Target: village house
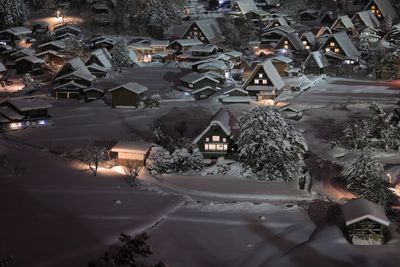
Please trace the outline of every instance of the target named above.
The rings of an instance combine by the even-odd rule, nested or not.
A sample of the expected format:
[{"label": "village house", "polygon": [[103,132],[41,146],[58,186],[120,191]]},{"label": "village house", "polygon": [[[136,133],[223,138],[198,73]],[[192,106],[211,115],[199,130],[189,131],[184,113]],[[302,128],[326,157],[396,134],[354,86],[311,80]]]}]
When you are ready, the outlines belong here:
[{"label": "village house", "polygon": [[380,27],[380,23],[379,21],[373,13],[369,10],[364,10],[366,11],[361,11],[356,13],[352,18],[352,22],[355,26],[358,29],[368,27],[373,29],[377,29]]},{"label": "village house", "polygon": [[218,112],[214,114],[205,128],[198,136],[194,138],[193,143],[197,145],[199,149],[203,154],[204,158],[211,158],[226,157],[228,158],[233,156],[237,152],[237,148],[236,141],[240,134],[239,121],[231,112],[224,108],[221,108]]},{"label": "village house", "polygon": [[65,62],[58,72],[54,75],[53,80],[59,83],[67,83],[71,81],[87,87],[90,87],[96,78],[89,70],[79,57],[75,57]]},{"label": "village house", "polygon": [[252,11],[258,10],[258,8],[255,3],[254,0],[234,0],[236,1],[232,1],[231,8],[231,13],[233,14],[246,15]]},{"label": "village house", "polygon": [[270,60],[263,61],[265,62],[257,64],[253,71],[244,84],[242,88],[248,92],[250,96],[256,96],[258,101],[270,100],[274,100],[282,91],[284,86],[284,82],[276,69]]},{"label": "village house", "polygon": [[149,152],[152,147],[157,146],[152,143],[143,142],[125,141],[119,141],[111,148],[110,153],[111,158],[115,158],[118,164],[123,166],[129,161],[134,161],[144,165]]},{"label": "village house", "polygon": [[89,66],[93,64],[96,64],[102,67],[107,69],[111,69],[112,67],[111,60],[111,56],[107,49],[103,48],[99,49],[94,50],[96,51],[92,51],[90,55],[85,64],[87,66]]},{"label": "village house", "polygon": [[279,56],[274,56],[267,59],[268,60],[270,60],[278,72],[281,77],[288,77],[291,69],[293,68],[293,61],[291,58],[281,55],[277,55]]},{"label": "village house", "polygon": [[214,18],[210,18],[206,19],[198,20],[192,23],[184,33],[180,39],[196,39],[196,38],[204,43],[217,45],[221,43],[224,39],[221,33],[218,20]]},{"label": "village house", "polygon": [[38,53],[36,56],[40,58],[49,63],[51,63],[57,65],[61,65],[63,64],[65,60],[65,56],[59,52],[54,50],[46,50],[46,51]]},{"label": "village house", "polygon": [[263,32],[261,35],[261,42],[262,44],[275,43],[279,42],[280,40],[288,34],[291,33],[295,33],[295,30],[289,26],[278,26],[280,27],[269,28],[264,31]]},{"label": "village house", "polygon": [[53,41],[47,42],[39,45],[38,47],[38,51],[47,51],[51,50],[56,51],[60,51],[65,49],[65,45],[64,41],[59,40],[55,40]]},{"label": "village house", "polygon": [[203,44],[203,42],[202,42],[196,38],[192,39],[179,39],[174,41],[170,43],[169,48],[175,50],[175,53],[178,54],[187,51],[192,47],[194,46],[198,46]]},{"label": "village house", "polygon": [[113,88],[108,91],[112,96],[112,108],[138,108],[140,104],[144,94],[148,89],[147,87],[138,83],[134,82],[130,82],[123,84]]},{"label": "village house", "polygon": [[344,31],[348,33],[348,34],[352,34],[356,32],[356,29],[351,19],[346,15],[344,16],[342,16],[338,17],[331,27],[331,29],[330,27],[331,32],[339,32]]},{"label": "village house", "polygon": [[96,49],[105,48],[109,50],[112,49],[116,42],[115,40],[105,36],[99,36],[92,38],[90,41],[90,45],[91,49]]},{"label": "village house", "polygon": [[103,98],[105,95],[105,93],[103,89],[99,89],[94,87],[90,87],[90,88],[83,89],[82,93],[86,102],[87,102]]},{"label": "village house", "polygon": [[294,53],[298,53],[304,50],[305,50],[305,48],[297,33],[293,32],[289,33],[280,40],[275,47],[275,50],[283,50],[286,54],[287,52]]},{"label": "village house", "polygon": [[42,98],[34,96],[36,97],[21,97],[7,98],[1,101],[0,102],[0,128],[7,130],[16,130],[25,128],[30,127],[43,126],[48,124],[48,120],[50,116],[48,110],[53,106]]},{"label": "village house", "polygon": [[78,25],[70,24],[62,24],[64,25],[59,25],[54,27],[53,31],[56,37],[65,36],[65,34],[69,34],[76,37],[81,37],[82,32],[79,26]]},{"label": "village house", "polygon": [[248,104],[251,102],[251,98],[248,96],[248,92],[238,87],[234,87],[232,88],[228,88],[222,91],[222,95],[219,97],[219,101],[223,104]]},{"label": "village house", "polygon": [[349,65],[353,65],[358,62],[360,57],[360,53],[353,44],[348,36],[345,32],[339,32],[331,35],[326,39],[325,43],[321,46],[320,50],[324,51],[327,58],[333,63],[345,64]]},{"label": "village house", "polygon": [[308,31],[303,33],[302,34],[300,38],[301,41],[305,49],[309,51],[313,51],[317,48],[318,44],[317,38],[316,37],[313,33]]},{"label": "village house", "polygon": [[0,31],[0,43],[3,43],[8,44],[14,46],[24,47],[29,47],[30,45],[28,39],[29,35],[33,32],[29,29],[21,26],[22,27],[13,27]]},{"label": "village house", "polygon": [[84,85],[83,85],[72,80],[72,81],[67,82],[57,86],[53,88],[53,90],[57,99],[81,99],[83,90],[88,87]]},{"label": "village house", "polygon": [[196,100],[201,100],[206,99],[217,91],[216,87],[219,82],[219,81],[207,75],[202,74],[194,72],[192,72],[182,77],[180,80],[184,90],[192,94],[192,95],[195,99]]},{"label": "village house", "polygon": [[272,19],[268,21],[267,25],[265,26],[263,30],[265,31],[266,30],[275,28],[283,26],[289,27],[289,25],[285,19],[284,17],[275,17],[277,18],[272,18]]},{"label": "village house", "polygon": [[312,51],[307,58],[304,63],[304,73],[307,74],[319,75],[326,74],[327,68],[330,65],[328,60],[325,55],[325,54],[320,51]]},{"label": "village house", "polygon": [[369,4],[365,7],[365,10],[369,10],[375,15],[378,20],[382,22],[386,19],[392,22],[397,20],[398,19],[398,15],[395,10],[391,4],[389,0],[371,0]]},{"label": "village house", "polygon": [[233,67],[233,63],[224,61],[225,60],[219,59],[215,59],[209,58],[211,59],[207,59],[198,61],[191,63],[192,69],[194,71],[200,72],[201,73],[205,73],[211,71],[216,72],[224,76],[228,73],[229,73],[229,69]]},{"label": "village house", "polygon": [[16,59],[15,64],[16,69],[19,74],[30,73],[36,75],[38,75],[43,73],[43,65],[46,64],[44,60],[38,57],[29,55],[31,56],[27,56]]},{"label": "village house", "polygon": [[355,245],[382,245],[388,241],[390,232],[389,230],[390,222],[385,213],[384,209],[377,204],[365,199],[358,199],[354,200],[350,200],[348,203],[341,205],[341,209],[345,222],[345,235],[349,242]]}]

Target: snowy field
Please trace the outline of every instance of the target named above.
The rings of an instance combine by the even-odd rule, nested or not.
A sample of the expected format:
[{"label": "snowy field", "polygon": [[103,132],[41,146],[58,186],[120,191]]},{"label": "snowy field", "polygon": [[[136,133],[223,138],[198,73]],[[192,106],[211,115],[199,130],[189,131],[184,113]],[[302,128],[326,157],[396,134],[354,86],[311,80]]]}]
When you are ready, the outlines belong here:
[{"label": "snowy field", "polygon": [[[135,234],[149,228],[150,241],[155,253],[148,262],[165,261],[170,266],[328,266],[396,266],[400,259],[400,240],[396,235],[390,243],[383,246],[359,247],[348,244],[337,227],[329,226],[314,232],[315,226],[302,208],[277,205],[275,200],[290,201],[281,196],[302,199],[310,196],[298,192],[293,185],[282,188],[234,177],[221,177],[211,176],[191,177],[167,175],[156,181],[147,176],[140,177],[145,181],[154,184],[131,188],[127,186],[121,175],[109,170],[101,170],[95,178],[77,162],[49,153],[47,148],[60,153],[74,152],[91,140],[103,140],[107,141],[149,139],[151,125],[154,119],[163,116],[175,107],[187,108],[191,112],[215,112],[222,106],[211,101],[201,102],[164,102],[159,109],[138,110],[112,109],[101,102],[82,103],[77,101],[65,101],[51,100],[54,126],[16,131],[7,134],[10,141],[0,137],[0,154],[6,154],[12,160],[21,164],[26,171],[21,177],[0,177],[0,204],[2,227],[0,233],[0,258],[13,255],[15,259],[12,266],[86,266],[89,260],[100,256],[110,244],[116,241],[121,232]],[[317,86],[300,94],[290,102],[304,108],[304,117],[295,124],[301,128],[308,142],[310,150],[325,159],[342,158],[348,151],[330,151],[327,136],[332,126],[345,120],[350,113],[360,111],[366,102],[376,101],[386,105],[395,104],[399,92],[395,85],[381,82],[369,82],[330,78]],[[232,105],[227,107],[237,113],[249,110],[249,105]],[[400,163],[395,154],[390,160],[392,164]]]}]

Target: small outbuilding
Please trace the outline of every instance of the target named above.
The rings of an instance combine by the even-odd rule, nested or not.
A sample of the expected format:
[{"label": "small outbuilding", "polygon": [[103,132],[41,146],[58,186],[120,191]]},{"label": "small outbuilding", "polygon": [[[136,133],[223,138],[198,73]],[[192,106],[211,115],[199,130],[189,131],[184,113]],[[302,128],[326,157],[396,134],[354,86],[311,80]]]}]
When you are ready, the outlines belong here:
[{"label": "small outbuilding", "polygon": [[143,142],[125,141],[119,141],[117,144],[112,147],[111,152],[117,160],[117,163],[122,165],[126,163],[126,161],[136,161],[142,163],[143,165],[145,161],[150,150],[156,144]]},{"label": "small outbuilding", "polygon": [[352,200],[347,203],[342,205],[341,208],[345,223],[345,234],[350,243],[356,245],[381,245],[388,241],[389,237],[389,230],[390,222],[385,213],[384,209],[377,204],[365,199],[355,199],[357,200]]},{"label": "small outbuilding", "polygon": [[134,82],[129,82],[124,84],[123,84],[109,90],[109,91],[112,95],[112,107],[138,107],[141,101],[143,95],[148,89],[147,87],[141,84]]}]

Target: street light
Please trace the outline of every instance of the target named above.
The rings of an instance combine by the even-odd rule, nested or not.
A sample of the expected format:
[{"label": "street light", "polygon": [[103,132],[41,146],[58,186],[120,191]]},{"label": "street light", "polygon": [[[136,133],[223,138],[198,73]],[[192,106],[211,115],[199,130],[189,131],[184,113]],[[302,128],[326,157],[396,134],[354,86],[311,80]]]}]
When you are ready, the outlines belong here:
[{"label": "street light", "polygon": [[60,16],[60,12],[61,11],[57,10],[57,18],[61,17]]}]

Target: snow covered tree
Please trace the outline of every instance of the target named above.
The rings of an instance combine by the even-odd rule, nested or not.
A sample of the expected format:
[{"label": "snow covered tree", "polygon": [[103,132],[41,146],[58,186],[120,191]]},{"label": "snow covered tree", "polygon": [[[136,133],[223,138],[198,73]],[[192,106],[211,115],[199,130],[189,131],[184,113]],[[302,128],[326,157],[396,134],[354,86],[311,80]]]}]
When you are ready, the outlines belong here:
[{"label": "snow covered tree", "polygon": [[171,170],[172,163],[172,159],[170,154],[168,151],[161,147],[152,147],[150,151],[147,159],[145,164],[147,169],[153,174],[161,174],[166,173]]},{"label": "snow covered tree", "polygon": [[371,155],[368,151],[364,151],[360,157],[350,166],[346,173],[346,180],[347,184],[346,189],[353,194],[358,198],[363,198],[369,200],[382,206],[383,207],[388,208],[390,204],[391,200],[391,193],[389,189],[389,184],[384,174],[384,168],[382,164],[372,159]]},{"label": "snow covered tree", "polygon": [[292,181],[302,176],[302,172],[304,168],[304,163],[303,159],[306,148],[305,142],[303,136],[290,124],[284,119],[277,109],[269,107],[256,107],[240,119],[240,135],[238,141],[239,153],[239,157],[243,163],[245,170],[249,170],[257,176],[261,180],[269,180]]},{"label": "snow covered tree", "polygon": [[1,0],[0,3],[0,30],[15,26],[22,26],[23,24],[27,19],[28,13],[29,15],[29,10],[27,5],[24,0]]},{"label": "snow covered tree", "polygon": [[220,23],[221,33],[223,37],[224,35],[224,42],[225,46],[230,48],[237,49],[241,49],[242,47],[242,42],[239,31],[238,30],[235,23],[234,19],[230,17],[226,17],[223,19],[223,23]]},{"label": "snow covered tree", "polygon": [[125,42],[123,40],[119,40],[110,51],[111,57],[112,55],[111,63],[114,70],[121,72],[124,67],[131,67],[134,63],[132,59],[129,54],[130,53]]},{"label": "snow covered tree", "polygon": [[126,181],[131,187],[135,185],[135,183],[136,179],[140,172],[142,168],[142,166],[141,162],[131,160],[127,160],[129,161],[126,161],[123,168],[124,168],[124,172],[126,177]]},{"label": "snow covered tree", "polygon": [[66,38],[63,40],[65,45],[65,47],[64,51],[68,58],[78,57],[82,57],[84,54],[84,46],[82,42],[78,37],[72,36],[67,38]]},{"label": "snow covered tree", "polygon": [[363,148],[367,146],[368,144],[368,138],[370,138],[371,134],[371,129],[370,125],[366,120],[358,119],[353,119],[347,122],[346,122],[342,131],[344,136],[343,137],[346,142],[350,143],[352,148],[357,149]]},{"label": "snow covered tree", "polygon": [[154,94],[144,98],[144,102],[146,107],[151,108],[155,108],[159,107],[161,99],[161,96],[158,94]]},{"label": "snow covered tree", "polygon": [[200,171],[203,167],[203,159],[204,159],[202,154],[198,149],[194,149],[191,154],[188,149],[184,148],[177,148],[172,154],[172,168],[175,172],[180,173],[186,173],[192,171]]},{"label": "snow covered tree", "polygon": [[92,172],[92,173],[96,177],[99,164],[107,159],[108,152],[107,148],[101,145],[97,145],[93,143],[89,143],[86,147],[83,148],[82,153],[82,158],[83,162],[87,165]]}]

